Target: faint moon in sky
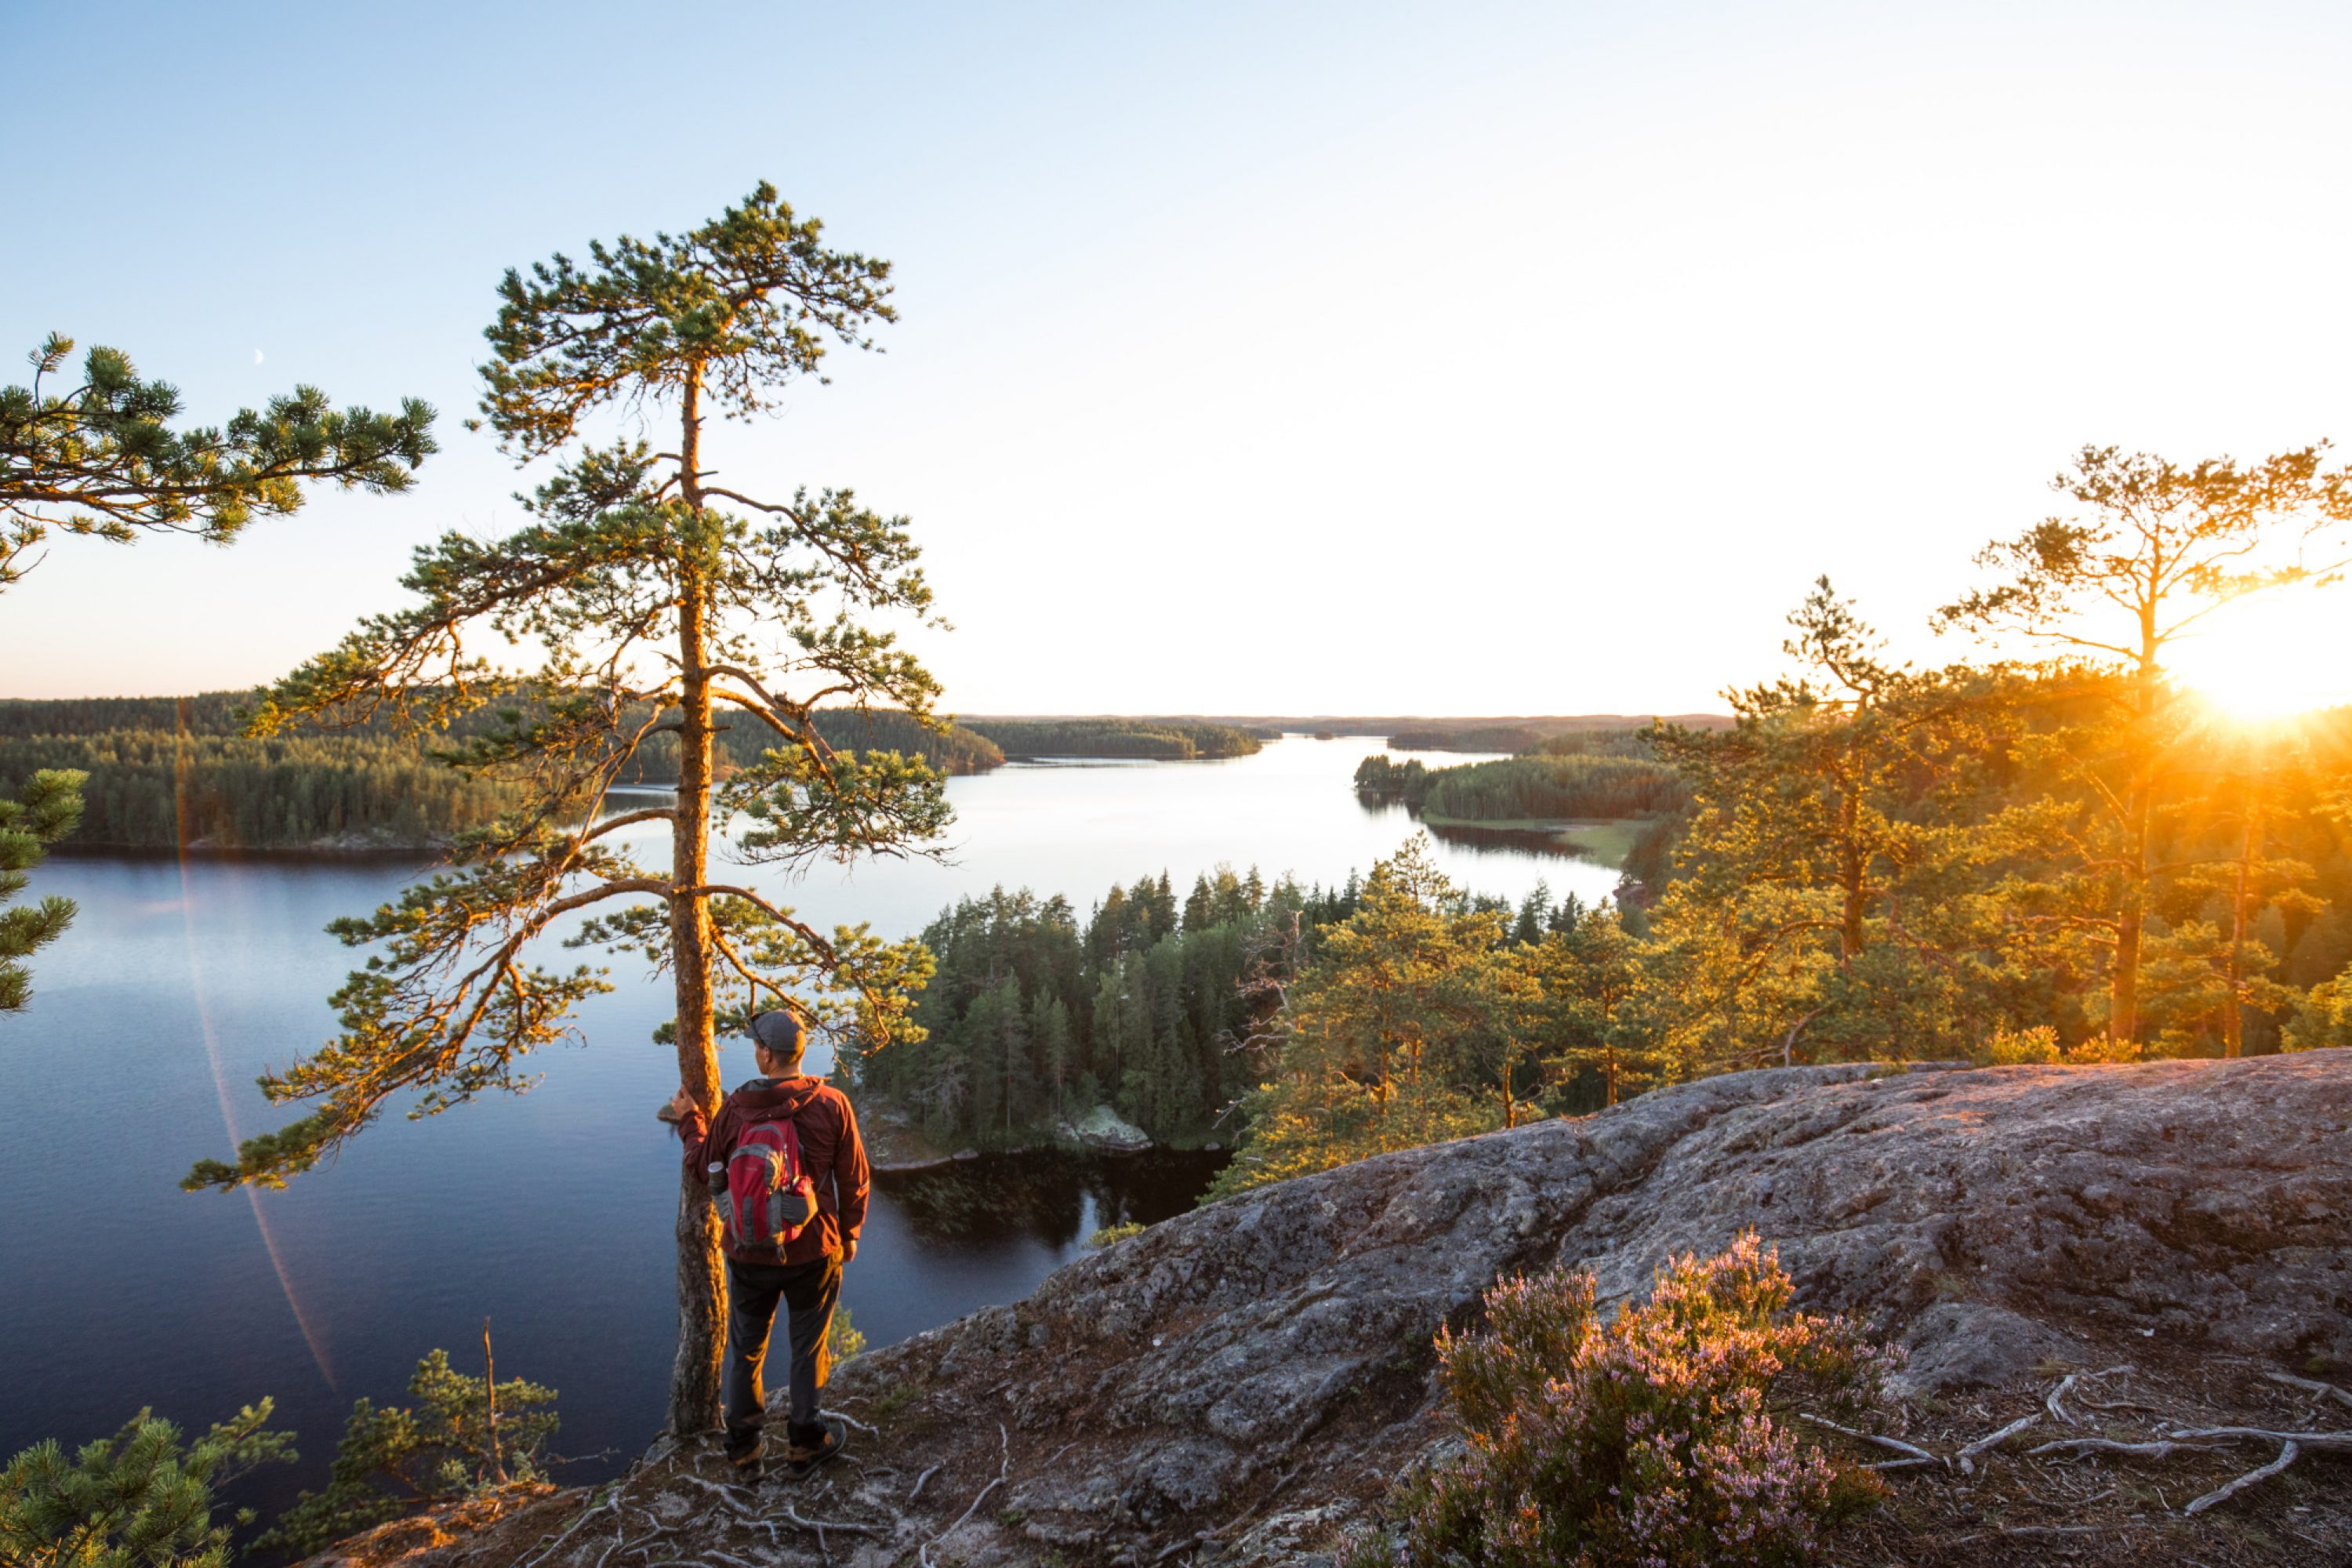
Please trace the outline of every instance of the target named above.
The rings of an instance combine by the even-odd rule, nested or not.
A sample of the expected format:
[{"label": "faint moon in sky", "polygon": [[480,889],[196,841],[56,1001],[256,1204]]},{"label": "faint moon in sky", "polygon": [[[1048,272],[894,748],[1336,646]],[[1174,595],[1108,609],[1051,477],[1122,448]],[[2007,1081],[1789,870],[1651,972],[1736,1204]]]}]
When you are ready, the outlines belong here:
[{"label": "faint moon in sky", "polygon": [[254,351],[254,363],[258,365],[264,362],[264,354],[260,349],[257,348]]}]

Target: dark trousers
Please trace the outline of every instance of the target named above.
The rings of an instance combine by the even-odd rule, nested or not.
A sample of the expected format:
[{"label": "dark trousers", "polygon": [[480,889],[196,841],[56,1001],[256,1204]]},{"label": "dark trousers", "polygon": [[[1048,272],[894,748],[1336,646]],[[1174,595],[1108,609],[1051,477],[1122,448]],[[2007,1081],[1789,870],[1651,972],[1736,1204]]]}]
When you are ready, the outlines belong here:
[{"label": "dark trousers", "polygon": [[820,1397],[829,1373],[828,1333],[841,1283],[841,1261],[836,1256],[806,1264],[772,1266],[726,1260],[729,1292],[729,1334],[723,1377],[724,1420],[730,1437],[747,1442],[760,1429],[765,1415],[761,1372],[779,1300],[786,1306],[790,1348],[790,1420],[794,1427],[814,1427],[819,1424]]}]

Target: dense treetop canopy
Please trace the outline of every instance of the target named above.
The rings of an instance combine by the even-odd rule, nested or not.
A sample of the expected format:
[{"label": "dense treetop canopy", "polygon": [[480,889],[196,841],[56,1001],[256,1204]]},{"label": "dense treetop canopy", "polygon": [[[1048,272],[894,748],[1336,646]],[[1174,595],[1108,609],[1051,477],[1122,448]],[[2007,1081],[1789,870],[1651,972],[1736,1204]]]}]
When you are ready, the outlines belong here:
[{"label": "dense treetop canopy", "polygon": [[796,376],[815,373],[829,338],[845,345],[873,349],[869,323],[892,321],[888,262],[824,247],[819,220],[799,218],[764,181],[744,203],[682,236],[592,243],[585,267],[562,255],[506,274],[499,289],[504,304],[487,334],[497,356],[481,369],[488,389],[480,405],[484,418],[510,448],[524,456],[543,455],[574,437],[583,416],[603,405],[693,392],[709,396],[728,416],[746,418],[770,406],[774,390]]}]

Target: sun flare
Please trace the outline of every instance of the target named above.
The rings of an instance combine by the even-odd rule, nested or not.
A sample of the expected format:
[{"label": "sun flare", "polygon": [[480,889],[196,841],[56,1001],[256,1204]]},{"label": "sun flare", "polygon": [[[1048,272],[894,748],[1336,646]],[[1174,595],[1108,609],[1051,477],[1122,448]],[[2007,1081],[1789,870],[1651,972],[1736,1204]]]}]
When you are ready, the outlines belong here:
[{"label": "sun flare", "polygon": [[2220,610],[2174,647],[2170,662],[2176,677],[2231,717],[2249,720],[2276,719],[2352,701],[2352,588],[2335,586],[2255,596]]}]

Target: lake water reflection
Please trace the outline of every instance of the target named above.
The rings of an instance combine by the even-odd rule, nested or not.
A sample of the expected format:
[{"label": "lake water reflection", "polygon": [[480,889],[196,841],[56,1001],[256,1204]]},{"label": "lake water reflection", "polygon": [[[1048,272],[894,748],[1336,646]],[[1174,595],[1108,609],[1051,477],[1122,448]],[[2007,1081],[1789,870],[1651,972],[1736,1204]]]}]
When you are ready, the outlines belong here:
[{"label": "lake water reflection", "polygon": [[[418,1357],[440,1345],[463,1365],[490,1316],[502,1369],[562,1389],[562,1451],[614,1454],[571,1472],[584,1479],[616,1468],[658,1426],[674,1333],[670,1247],[677,1143],[650,1114],[675,1085],[673,1060],[648,1038],[667,1006],[661,986],[631,973],[582,1012],[583,1047],[548,1053],[541,1087],[413,1124],[393,1117],[283,1193],[184,1195],[174,1185],[190,1164],[281,1121],[252,1082],[331,1032],[329,995],[353,960],[322,927],[390,897],[415,868],[381,864],[62,858],[37,872],[35,890],[76,898],[81,913],[66,937],[37,959],[34,1008],[0,1026],[0,1457],[44,1436],[76,1443],[111,1430],[143,1405],[196,1429],[267,1394],[303,1440],[304,1463],[254,1483],[265,1509],[321,1480],[352,1399],[398,1397]],[[1110,883],[1168,870],[1180,890],[1220,862],[1330,883],[1392,851],[1412,827],[1400,811],[1360,806],[1347,779],[1372,742],[1292,739],[1247,759],[1177,764],[1019,765],[950,785],[959,815],[954,864],[906,863],[756,883],[821,923],[864,919],[889,935],[919,930],[946,901],[1000,884],[1067,895],[1082,914]],[[1102,1224],[1181,1213],[1207,1182],[1214,1159],[1152,1155],[1130,1160],[987,1159],[883,1184],[844,1299],[876,1346],[1026,1293]],[[1440,862],[1467,885],[1517,899],[1537,882],[1602,897],[1614,873],[1582,862],[1440,845]],[[752,1070],[739,1042],[724,1052],[730,1082]]]}]

